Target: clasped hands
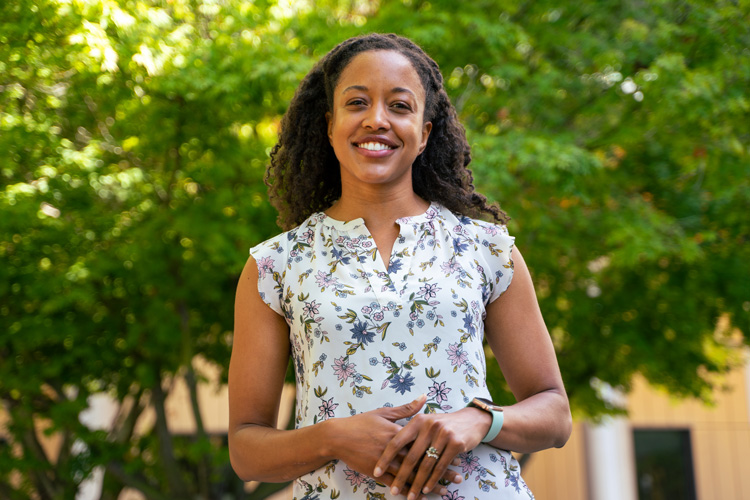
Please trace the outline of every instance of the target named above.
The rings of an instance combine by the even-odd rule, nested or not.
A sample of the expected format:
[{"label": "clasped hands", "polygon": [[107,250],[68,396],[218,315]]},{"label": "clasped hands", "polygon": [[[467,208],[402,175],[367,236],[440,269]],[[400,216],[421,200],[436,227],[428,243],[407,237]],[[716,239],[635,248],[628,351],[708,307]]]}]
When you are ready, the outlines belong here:
[{"label": "clasped hands", "polygon": [[[350,444],[342,453],[341,459],[352,469],[375,478],[389,486],[393,495],[401,494],[407,496],[408,500],[415,500],[429,493],[447,494],[447,489],[438,481],[442,480],[456,484],[463,481],[462,475],[448,468],[449,465],[459,465],[458,454],[472,449],[478,445],[489,427],[491,417],[486,419],[487,426],[482,425],[482,411],[474,408],[468,408],[445,414],[420,414],[427,397],[423,395],[410,403],[396,407],[373,410],[343,420],[355,436],[367,436],[367,446],[361,446],[364,441],[360,438],[353,440],[358,446]],[[394,422],[412,416],[408,424],[402,427]]]}]

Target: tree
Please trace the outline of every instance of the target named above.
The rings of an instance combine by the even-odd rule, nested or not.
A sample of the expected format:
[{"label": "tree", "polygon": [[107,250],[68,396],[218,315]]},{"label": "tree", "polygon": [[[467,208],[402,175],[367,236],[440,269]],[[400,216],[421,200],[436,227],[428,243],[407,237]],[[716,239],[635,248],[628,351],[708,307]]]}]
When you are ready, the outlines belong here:
[{"label": "tree", "polygon": [[[3,5],[2,92],[2,241],[2,313],[5,340],[0,351],[0,391],[15,449],[4,447],[0,456],[7,498],[26,498],[33,490],[43,498],[68,496],[95,465],[106,465],[105,498],[115,498],[124,485],[138,488],[152,498],[186,498],[191,491],[213,499],[213,476],[228,463],[226,448],[211,444],[201,424],[192,359],[197,355],[225,367],[231,344],[233,290],[250,244],[275,232],[274,215],[266,202],[262,179],[267,148],[273,144],[273,126],[284,97],[301,73],[299,59],[271,27],[269,12],[252,7],[217,10],[207,4],[198,9],[187,2],[172,2],[165,6],[110,2],[79,3],[15,2]],[[170,384],[180,374],[190,385],[197,435],[192,442],[178,443],[167,427],[163,401]],[[122,413],[111,432],[89,430],[77,420],[90,395],[103,390],[122,403]],[[33,424],[41,422],[64,437],[60,457],[46,457]],[[135,421],[147,406],[156,410],[156,424],[150,432],[135,435]],[[6,483],[12,470],[23,471],[24,483],[14,490]],[[233,22],[256,30],[228,29]],[[259,44],[260,33],[271,43]],[[75,442],[86,443],[77,453]]]},{"label": "tree", "polygon": [[[575,413],[590,416],[612,411],[596,392],[602,382],[627,389],[635,372],[677,395],[709,398],[716,377],[736,363],[741,334],[748,343],[750,291],[748,248],[750,191],[749,141],[750,33],[747,4],[724,1],[583,2],[567,5],[545,1],[410,1],[223,4],[196,0],[75,2],[14,0],[0,5],[0,327],[0,399],[8,416],[6,433],[13,446],[0,448],[0,495],[10,498],[69,496],[96,465],[106,468],[103,498],[115,498],[124,486],[136,487],[150,498],[215,497],[216,476],[227,466],[227,452],[202,431],[193,358],[199,355],[227,371],[234,286],[249,246],[277,232],[261,180],[277,124],[299,80],[319,57],[347,36],[370,31],[395,31],[418,41],[438,62],[474,149],[472,167],[477,185],[513,217],[510,228],[529,262]],[[185,441],[170,434],[163,411],[164,396],[177,376],[184,376],[190,385],[197,435]],[[123,405],[112,431],[87,429],[78,419],[90,395],[105,391]],[[62,436],[61,456],[48,458],[39,443],[39,425]],[[156,425],[148,433],[134,433],[135,420],[149,407],[156,409]],[[501,383],[492,389],[498,401],[512,399]],[[11,471],[22,471],[20,482],[11,479]]]}]

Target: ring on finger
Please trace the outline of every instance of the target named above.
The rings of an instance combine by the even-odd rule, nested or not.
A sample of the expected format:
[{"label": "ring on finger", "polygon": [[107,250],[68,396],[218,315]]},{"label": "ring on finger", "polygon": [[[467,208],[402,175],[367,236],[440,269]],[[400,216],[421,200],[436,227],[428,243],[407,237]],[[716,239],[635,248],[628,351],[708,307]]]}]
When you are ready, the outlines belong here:
[{"label": "ring on finger", "polygon": [[425,453],[427,457],[437,460],[438,460],[440,456],[437,449],[432,446],[427,449]]}]

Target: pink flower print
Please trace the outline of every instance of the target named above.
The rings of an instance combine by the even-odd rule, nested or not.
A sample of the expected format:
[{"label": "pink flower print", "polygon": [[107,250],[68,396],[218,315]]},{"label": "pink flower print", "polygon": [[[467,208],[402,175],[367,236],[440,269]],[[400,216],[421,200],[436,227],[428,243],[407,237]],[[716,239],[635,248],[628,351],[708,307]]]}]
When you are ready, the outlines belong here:
[{"label": "pink flower print", "polygon": [[368,314],[372,312],[372,308],[369,306],[364,306],[361,310],[362,313],[364,314]]},{"label": "pink flower print", "polygon": [[355,373],[355,368],[356,364],[348,362],[346,356],[343,356],[334,360],[333,368],[334,372],[337,377],[339,381],[345,381],[351,376]]},{"label": "pink flower print", "polygon": [[462,345],[460,342],[455,344],[450,344],[448,349],[445,350],[448,354],[448,357],[451,362],[452,366],[461,366],[466,363],[468,359],[468,354],[462,349]]},{"label": "pink flower print", "polygon": [[333,402],[333,397],[328,400],[323,399],[322,403],[319,407],[320,412],[319,412],[318,416],[322,418],[330,418],[335,416],[334,410],[340,405]]},{"label": "pink flower print", "polygon": [[322,271],[318,271],[315,278],[316,284],[322,288],[326,288],[332,285],[336,284],[337,280],[329,275]]},{"label": "pink flower print", "polygon": [[459,454],[460,466],[464,474],[470,474],[477,470],[479,466],[479,457],[471,455],[467,453],[468,454]]},{"label": "pink flower print", "polygon": [[268,272],[273,273],[274,260],[269,257],[262,257],[257,263],[258,270],[261,278],[265,278]]},{"label": "pink flower print", "polygon": [[314,233],[313,229],[308,228],[302,235],[302,237],[305,241],[307,243],[311,245],[314,239]]},{"label": "pink flower print", "polygon": [[435,402],[440,403],[447,400],[447,394],[453,389],[449,388],[446,388],[446,381],[439,384],[437,382],[433,382],[433,385],[429,389],[428,397],[435,397]]},{"label": "pink flower print", "polygon": [[357,487],[367,482],[369,478],[365,475],[356,471],[346,468],[344,471],[347,479],[351,485]]},{"label": "pink flower print", "polygon": [[498,235],[499,229],[497,226],[493,225],[491,226],[484,226],[483,228],[486,233],[492,236]]},{"label": "pink flower print", "polygon": [[447,261],[449,262],[444,262],[440,267],[442,271],[448,275],[452,274],[456,272],[460,271],[461,267],[456,261]]},{"label": "pink flower print", "polygon": [[422,295],[425,300],[435,297],[437,291],[442,290],[436,284],[432,284],[428,283],[419,289],[418,295]]},{"label": "pink flower print", "polygon": [[377,312],[373,314],[373,319],[376,321],[382,321],[384,318],[384,314],[381,312]]},{"label": "pink flower print", "polygon": [[304,315],[314,319],[315,315],[319,314],[319,309],[320,305],[314,300],[310,302],[306,302],[303,311]]},{"label": "pink flower print", "polygon": [[441,500],[465,500],[465,497],[459,495],[459,490],[456,490],[452,491],[448,491],[447,495],[442,495]]}]

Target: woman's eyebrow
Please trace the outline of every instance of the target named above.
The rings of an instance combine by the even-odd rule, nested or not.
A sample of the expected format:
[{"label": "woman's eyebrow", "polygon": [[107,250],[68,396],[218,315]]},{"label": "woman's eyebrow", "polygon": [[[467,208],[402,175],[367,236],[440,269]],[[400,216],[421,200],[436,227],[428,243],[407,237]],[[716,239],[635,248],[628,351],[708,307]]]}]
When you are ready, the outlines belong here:
[{"label": "woman's eyebrow", "polygon": [[[356,90],[361,91],[369,91],[368,87],[361,85],[353,85],[346,88],[342,91],[342,95],[350,91]],[[406,88],[400,87],[395,87],[389,92],[394,93],[407,93],[411,95],[416,99],[416,95],[410,90]]]}]

